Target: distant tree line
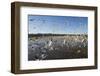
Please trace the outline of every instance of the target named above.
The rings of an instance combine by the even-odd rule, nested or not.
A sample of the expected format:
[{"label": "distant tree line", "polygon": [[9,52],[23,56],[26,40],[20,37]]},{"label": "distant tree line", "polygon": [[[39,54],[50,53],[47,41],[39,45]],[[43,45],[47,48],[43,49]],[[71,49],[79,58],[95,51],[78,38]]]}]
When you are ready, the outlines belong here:
[{"label": "distant tree line", "polygon": [[39,33],[37,34],[28,34],[28,37],[33,37],[34,36],[38,37],[43,36],[75,36],[78,35],[76,36],[86,35],[87,37],[87,34],[54,34],[50,33],[44,34]]}]

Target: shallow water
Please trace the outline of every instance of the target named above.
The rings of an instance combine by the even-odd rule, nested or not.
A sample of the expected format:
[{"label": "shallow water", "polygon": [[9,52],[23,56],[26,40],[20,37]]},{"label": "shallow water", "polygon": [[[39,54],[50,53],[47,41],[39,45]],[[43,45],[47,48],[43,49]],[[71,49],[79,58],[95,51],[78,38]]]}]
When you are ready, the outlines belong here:
[{"label": "shallow water", "polygon": [[[87,38],[83,35],[81,36],[58,36],[60,37],[56,36],[52,37],[52,41],[50,37],[37,38],[36,40],[29,39],[28,42],[28,60],[46,60],[61,59],[70,59],[83,58],[87,58],[88,56],[87,51],[88,53],[87,47],[88,49],[88,43]],[[51,45],[49,45],[49,44],[51,40]],[[65,43],[64,41],[65,38]]]}]

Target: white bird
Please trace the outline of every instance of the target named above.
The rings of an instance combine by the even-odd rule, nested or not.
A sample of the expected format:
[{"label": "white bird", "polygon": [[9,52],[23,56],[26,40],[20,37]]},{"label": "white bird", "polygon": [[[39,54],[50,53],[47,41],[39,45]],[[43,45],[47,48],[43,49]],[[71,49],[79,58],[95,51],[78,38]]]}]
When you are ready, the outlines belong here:
[{"label": "white bird", "polygon": [[48,48],[46,49],[51,48],[53,42],[51,41],[53,40],[51,40],[47,41],[47,43],[45,44],[45,48]]},{"label": "white bird", "polygon": [[66,39],[64,39],[63,43],[65,46],[66,40]]},{"label": "white bird", "polygon": [[51,46],[52,45],[52,41],[50,40],[49,39],[48,46]]},{"label": "white bird", "polygon": [[48,45],[49,50],[53,50],[54,49],[52,45],[53,41],[51,40],[49,40]]}]

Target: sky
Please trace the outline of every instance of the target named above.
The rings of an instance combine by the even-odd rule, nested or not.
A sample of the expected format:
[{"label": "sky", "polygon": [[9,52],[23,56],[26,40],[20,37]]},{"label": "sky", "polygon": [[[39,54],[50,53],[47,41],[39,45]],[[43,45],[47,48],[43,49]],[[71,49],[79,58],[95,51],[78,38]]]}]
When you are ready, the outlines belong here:
[{"label": "sky", "polygon": [[31,34],[45,33],[60,34],[85,34],[83,33],[87,34],[88,32],[88,17],[84,17],[70,16],[54,16],[40,15],[28,15],[28,33]]}]

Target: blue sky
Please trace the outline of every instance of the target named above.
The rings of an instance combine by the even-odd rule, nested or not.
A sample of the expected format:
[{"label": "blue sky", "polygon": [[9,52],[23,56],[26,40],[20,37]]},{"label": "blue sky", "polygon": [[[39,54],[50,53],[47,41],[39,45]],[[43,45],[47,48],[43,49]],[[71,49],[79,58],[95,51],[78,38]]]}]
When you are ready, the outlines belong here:
[{"label": "blue sky", "polygon": [[88,17],[84,17],[70,16],[52,16],[38,15],[28,15],[28,33],[33,34],[42,33],[46,33],[61,34],[83,34],[86,33],[84,34],[88,33]]}]

